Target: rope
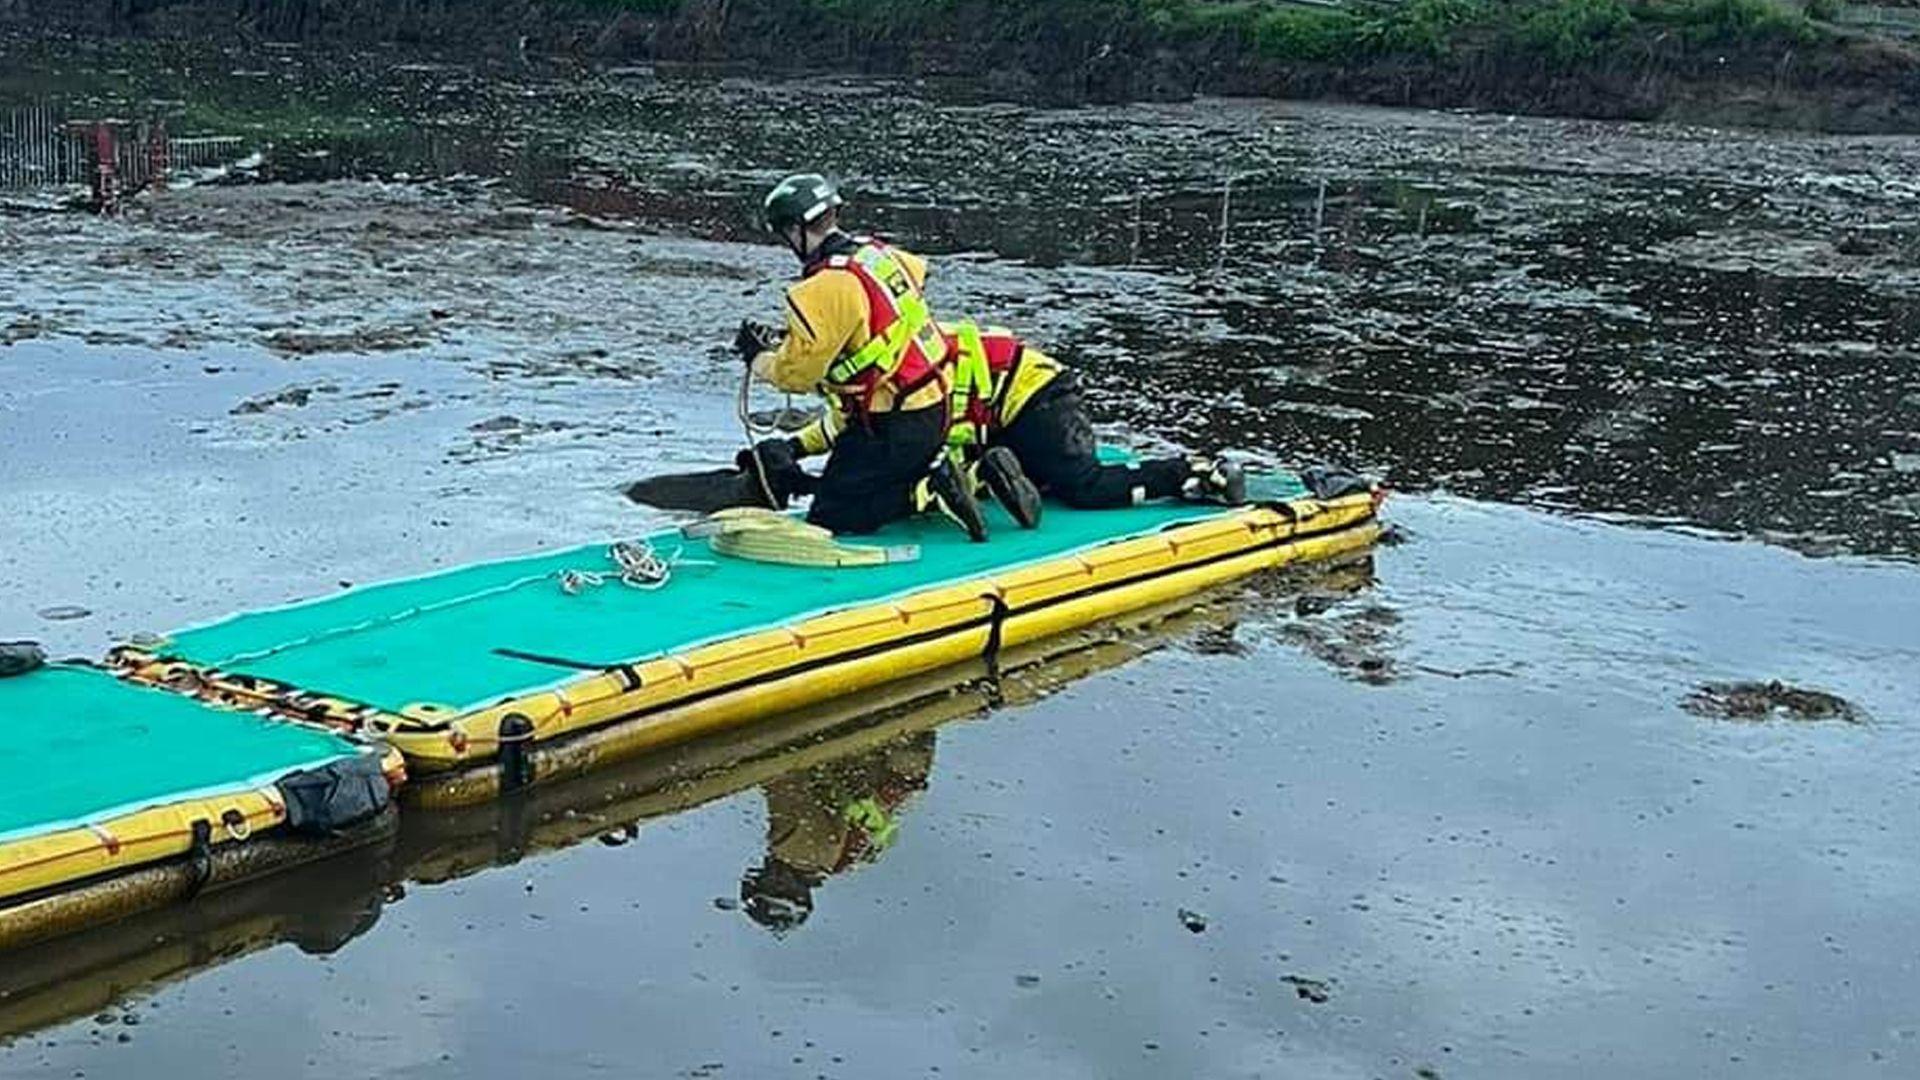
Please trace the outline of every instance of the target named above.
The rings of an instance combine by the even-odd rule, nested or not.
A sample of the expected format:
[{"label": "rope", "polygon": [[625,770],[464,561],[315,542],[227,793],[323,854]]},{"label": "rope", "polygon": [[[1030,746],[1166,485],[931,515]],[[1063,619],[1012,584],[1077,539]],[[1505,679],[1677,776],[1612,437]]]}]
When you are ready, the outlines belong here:
[{"label": "rope", "polygon": [[[221,660],[219,667],[256,662],[295,649],[363,632],[519,590],[529,585],[557,579],[563,592],[574,596],[606,583],[611,575],[602,571],[570,569],[521,577],[494,587],[403,610],[353,624],[332,628],[253,651],[238,653]],[[698,560],[683,559],[681,548],[662,559],[649,540],[643,539],[614,543],[606,553],[619,569],[613,577],[629,587],[649,592],[667,585],[677,566],[703,564]]]},{"label": "rope", "polygon": [[[682,549],[676,549],[667,557],[660,556],[650,541],[643,539],[615,543],[608,550],[608,556],[619,568],[617,580],[628,587],[644,591],[652,591],[663,587],[670,582],[674,568],[683,564]],[[607,583],[608,575],[597,571],[565,570],[558,575],[561,589],[569,595],[575,595]]]},{"label": "rope", "polygon": [[[753,370],[750,364],[744,367],[737,397],[737,416],[747,442],[748,456],[752,464],[752,469],[769,508],[777,508],[782,505],[775,495],[764,465],[756,449],[760,440],[779,431],[777,423],[771,423],[762,428],[753,422],[751,410],[751,393]],[[790,408],[791,395],[787,395]]]}]

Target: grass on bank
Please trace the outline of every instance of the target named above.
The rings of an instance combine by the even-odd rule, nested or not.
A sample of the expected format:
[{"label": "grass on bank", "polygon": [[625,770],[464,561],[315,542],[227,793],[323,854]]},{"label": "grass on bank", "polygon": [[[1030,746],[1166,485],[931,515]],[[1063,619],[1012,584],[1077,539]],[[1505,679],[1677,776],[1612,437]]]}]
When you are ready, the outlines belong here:
[{"label": "grass on bank", "polygon": [[[1258,56],[1275,61],[1358,62],[1392,55],[1441,57],[1468,45],[1537,56],[1562,64],[1594,59],[1631,41],[1663,36],[1695,45],[1815,42],[1842,0],[1809,0],[1805,13],[1779,0],[1352,0],[1339,7],[1307,6],[1282,0],[757,0],[757,6],[809,9],[822,20],[857,32],[863,28],[876,35],[938,30],[944,24],[990,18],[1010,40],[1047,24],[1137,31],[1177,43],[1233,40]],[[591,5],[661,15],[712,7],[714,0],[576,0]]]}]

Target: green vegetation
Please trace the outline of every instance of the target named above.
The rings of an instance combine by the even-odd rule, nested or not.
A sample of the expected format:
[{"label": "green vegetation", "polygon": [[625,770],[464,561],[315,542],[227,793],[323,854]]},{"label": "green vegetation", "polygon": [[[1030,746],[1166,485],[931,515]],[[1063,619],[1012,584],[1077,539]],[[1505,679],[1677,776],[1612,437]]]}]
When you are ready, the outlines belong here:
[{"label": "green vegetation", "polygon": [[1593,59],[1637,37],[1676,33],[1692,44],[1813,40],[1821,33],[1809,17],[1771,0],[1409,0],[1393,5],[1358,3],[1339,8],[1308,7],[1281,2],[1208,3],[1196,0],[1117,0],[1116,6],[1150,6],[1152,20],[1174,34],[1231,34],[1268,59],[1353,63],[1391,55],[1440,57],[1470,46],[1487,46],[1511,53],[1531,53],[1563,65]]},{"label": "green vegetation", "polygon": [[[1103,39],[1125,38],[1180,45],[1232,42],[1267,60],[1353,64],[1393,56],[1440,58],[1467,48],[1488,48],[1566,65],[1597,59],[1635,39],[1676,38],[1689,45],[1812,41],[1823,33],[1814,19],[1829,19],[1841,0],[1810,0],[1811,18],[1777,0],[1350,0],[1342,6],[1326,7],[1282,0],[765,0],[744,4],[771,16],[781,8],[810,10],[820,23],[850,30],[862,38],[906,36],[958,25],[992,24],[1003,38],[1022,41],[1043,30],[1094,30]],[[712,0],[574,0],[578,3],[658,14],[678,11],[698,19]]]}]

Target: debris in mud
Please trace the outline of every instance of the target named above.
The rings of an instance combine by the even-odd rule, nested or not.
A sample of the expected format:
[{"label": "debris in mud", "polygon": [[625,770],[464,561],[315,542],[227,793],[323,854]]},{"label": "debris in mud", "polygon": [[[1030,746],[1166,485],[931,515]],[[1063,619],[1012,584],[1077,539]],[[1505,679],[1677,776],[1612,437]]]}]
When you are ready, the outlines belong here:
[{"label": "debris in mud", "polygon": [[1329,610],[1345,598],[1342,594],[1319,592],[1306,592],[1297,598],[1294,607],[1295,615],[1303,618],[1321,614]]},{"label": "debris in mud", "polygon": [[264,413],[277,406],[297,408],[306,406],[315,393],[331,393],[337,391],[337,387],[327,384],[310,387],[288,387],[273,393],[260,395],[244,400],[229,411],[232,416]]},{"label": "debris in mud", "polygon": [[1776,680],[1771,682],[1709,683],[1685,698],[1681,705],[1689,712],[1704,717],[1750,722],[1789,720],[1805,722],[1838,721],[1853,724],[1865,724],[1868,718],[1864,710],[1835,694],[1793,686]]},{"label": "debris in mud", "polygon": [[601,845],[609,847],[622,847],[637,839],[640,833],[639,826],[633,823],[629,823],[603,834],[599,838]]},{"label": "debris in mud", "polygon": [[1036,974],[1020,974],[1015,977],[1015,982],[1017,986],[1026,989],[1030,989],[1038,986],[1041,981],[1041,977]]},{"label": "debris in mud", "polygon": [[40,337],[49,331],[52,325],[49,321],[37,315],[25,315],[17,318],[0,330],[0,346],[10,346],[18,342]]},{"label": "debris in mud", "polygon": [[432,342],[435,333],[427,329],[404,324],[360,329],[337,333],[304,332],[281,330],[268,335],[264,340],[266,347],[276,352],[293,355],[310,355],[332,353],[348,354],[397,351],[424,347]]},{"label": "debris in mud", "polygon": [[1310,610],[1279,627],[1277,633],[1280,640],[1303,649],[1342,674],[1366,683],[1381,685],[1395,681],[1400,675],[1389,653],[1398,645],[1396,629],[1400,619],[1396,611],[1378,604],[1368,604],[1332,618],[1319,618],[1316,611]]},{"label": "debris in mud", "polygon": [[725,912],[732,912],[738,910],[740,903],[737,899],[727,896],[714,897],[713,905],[716,909]]},{"label": "debris in mud", "polygon": [[1321,980],[1298,975],[1286,975],[1281,978],[1282,982],[1293,986],[1298,997],[1313,1004],[1323,1004],[1330,1000],[1332,991],[1331,980]]},{"label": "debris in mud", "polygon": [[37,613],[41,618],[52,621],[74,621],[90,617],[93,613],[90,609],[76,605],[57,605],[41,609]]},{"label": "debris in mud", "polygon": [[1238,622],[1231,622],[1226,624],[1204,627],[1193,634],[1190,644],[1192,651],[1202,656],[1246,656],[1249,648],[1237,636]]},{"label": "debris in mud", "polygon": [[1207,929],[1209,922],[1208,918],[1200,912],[1185,908],[1181,908],[1177,914],[1183,926],[1190,932],[1196,934],[1202,933]]},{"label": "debris in mud", "polygon": [[749,415],[755,426],[762,429],[771,427],[787,433],[798,432],[819,418],[821,414],[820,409],[787,406],[779,409],[756,411]]},{"label": "debris in mud", "polygon": [[471,424],[468,430],[478,435],[492,437],[494,442],[502,444],[518,443],[530,436],[564,431],[577,426],[561,420],[540,421],[523,419],[512,415],[503,414]]}]

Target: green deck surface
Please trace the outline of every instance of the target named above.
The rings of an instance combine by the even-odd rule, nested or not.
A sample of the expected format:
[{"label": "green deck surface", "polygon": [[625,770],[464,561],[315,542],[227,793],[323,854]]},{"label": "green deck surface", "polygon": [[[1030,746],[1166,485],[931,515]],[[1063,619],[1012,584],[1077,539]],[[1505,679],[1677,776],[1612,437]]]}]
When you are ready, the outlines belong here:
[{"label": "green deck surface", "polygon": [[[277,681],[391,711],[426,702],[464,711],[579,677],[580,671],[500,654],[503,649],[601,667],[630,662],[763,628],[1062,555],[1220,513],[1218,509],[1171,502],[1120,510],[1081,512],[1050,504],[1040,529],[1022,532],[996,511],[991,542],[973,545],[947,522],[922,520],[899,523],[864,543],[921,545],[918,562],[852,569],[795,568],[730,559],[670,532],[651,537],[661,555],[680,554],[670,583],[654,592],[631,589],[615,581],[575,596],[561,591],[556,576],[564,570],[608,571],[604,544],[485,564],[350,591],[271,611],[247,614],[174,634],[163,652],[190,662]],[[1261,497],[1294,497],[1302,491],[1290,478],[1264,477]]]},{"label": "green deck surface", "polygon": [[92,669],[55,666],[0,681],[0,840],[52,832],[191,797],[260,786],[296,770],[314,767],[360,753],[354,744],[325,732],[272,721],[251,714],[217,709],[175,694],[134,686]]}]

